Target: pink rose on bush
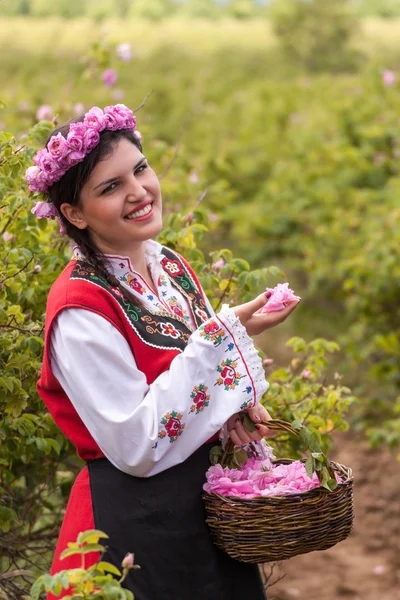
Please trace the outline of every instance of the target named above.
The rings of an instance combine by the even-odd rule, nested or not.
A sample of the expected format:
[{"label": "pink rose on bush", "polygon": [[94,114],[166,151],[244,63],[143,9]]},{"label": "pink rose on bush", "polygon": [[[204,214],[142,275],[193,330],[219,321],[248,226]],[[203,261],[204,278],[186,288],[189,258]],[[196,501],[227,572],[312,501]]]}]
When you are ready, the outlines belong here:
[{"label": "pink rose on bush", "polygon": [[225,262],[222,258],[220,259],[214,263],[212,265],[213,268],[218,270],[222,268],[225,264]]},{"label": "pink rose on bush", "polygon": [[81,115],[85,112],[85,108],[83,103],[81,102],[79,102],[74,104],[73,111],[76,116],[80,116]]},{"label": "pink rose on bush", "polygon": [[293,291],[289,287],[288,282],[283,284],[279,284],[274,288],[267,288],[266,291],[272,293],[267,302],[260,312],[275,312],[283,310],[288,303],[294,301],[298,301],[302,298],[295,296]]},{"label": "pink rose on bush", "polygon": [[53,117],[53,110],[51,106],[46,104],[44,104],[39,107],[36,113],[36,117],[38,121],[44,120],[48,120],[49,122]]},{"label": "pink rose on bush", "polygon": [[106,69],[102,74],[102,78],[103,82],[106,87],[112,87],[116,82],[118,77],[116,71],[113,69]]},{"label": "pink rose on bush", "polygon": [[134,554],[132,553],[127,553],[122,562],[122,564],[121,562],[123,568],[129,568],[133,567],[134,561]]},{"label": "pink rose on bush", "polygon": [[124,98],[125,94],[124,90],[117,88],[112,91],[112,98],[117,101],[120,101]]},{"label": "pink rose on bush", "polygon": [[128,43],[120,43],[116,48],[116,53],[120,59],[124,62],[128,62],[132,58],[132,54],[131,45]]},{"label": "pink rose on bush", "polygon": [[382,76],[383,81],[384,85],[388,87],[391,87],[395,84],[396,80],[396,76],[394,72],[390,70],[387,69],[383,71]]}]

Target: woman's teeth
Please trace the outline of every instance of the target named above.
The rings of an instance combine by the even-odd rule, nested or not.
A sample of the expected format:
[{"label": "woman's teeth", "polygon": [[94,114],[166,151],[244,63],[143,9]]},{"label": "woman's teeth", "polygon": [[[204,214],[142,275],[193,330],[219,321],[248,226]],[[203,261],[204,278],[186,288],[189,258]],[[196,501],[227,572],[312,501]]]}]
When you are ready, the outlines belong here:
[{"label": "woman's teeth", "polygon": [[148,204],[142,209],[136,212],[126,216],[127,219],[133,219],[138,218],[142,216],[144,216],[150,212],[152,208],[152,204]]}]

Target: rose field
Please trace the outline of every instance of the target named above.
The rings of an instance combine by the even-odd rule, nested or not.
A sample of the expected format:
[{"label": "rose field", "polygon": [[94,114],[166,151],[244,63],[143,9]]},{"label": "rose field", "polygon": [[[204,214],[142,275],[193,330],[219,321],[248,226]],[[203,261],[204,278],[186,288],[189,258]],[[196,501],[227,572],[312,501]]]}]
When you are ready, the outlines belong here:
[{"label": "rose field", "polygon": [[[35,202],[23,175],[54,126],[90,109],[122,102],[134,110],[147,158],[160,178],[163,197],[164,228],[159,241],[184,255],[195,269],[214,309],[248,301],[267,288],[286,282],[303,301],[286,322],[256,338],[270,386],[262,400],[272,417],[311,428],[329,457],[354,469],[355,524],[349,538],[330,549],[263,566],[269,600],[400,599],[400,260],[400,22],[387,2],[387,19],[372,10],[345,16],[322,1],[281,0],[287,11],[251,12],[245,1],[231,14],[184,13],[167,18],[154,0],[154,13],[115,15],[104,1],[104,13],[48,14],[37,0],[34,14],[8,14],[0,8],[0,510],[0,600],[27,600],[46,597],[30,587],[37,577],[48,571],[71,485],[82,464],[45,409],[35,389],[41,366],[46,298],[52,282],[68,262],[71,249],[56,220],[38,219],[30,212]],[[300,441],[280,430],[271,442],[276,457],[305,457]],[[73,598],[126,598],[116,595]]]}]

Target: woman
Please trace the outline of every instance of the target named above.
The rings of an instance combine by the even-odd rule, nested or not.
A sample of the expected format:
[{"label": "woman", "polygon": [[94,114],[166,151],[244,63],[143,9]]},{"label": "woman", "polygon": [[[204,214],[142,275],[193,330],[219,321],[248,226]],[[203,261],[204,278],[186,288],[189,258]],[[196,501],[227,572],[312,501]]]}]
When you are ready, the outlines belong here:
[{"label": "woman", "polygon": [[[60,561],[59,554],[83,529],[98,528],[110,535],[105,559],[119,566],[126,553],[133,551],[142,570],[131,572],[125,583],[138,600],[174,599],[231,600],[247,597],[257,600],[265,597],[256,566],[233,561],[213,545],[207,529],[201,495],[210,450],[224,425],[234,443],[240,446],[269,434],[269,430],[256,422],[269,419],[268,413],[258,402],[268,387],[259,357],[250,337],[283,321],[297,305],[293,301],[280,313],[260,313],[268,298],[265,294],[233,309],[226,306],[215,316],[193,271],[181,256],[152,240],[162,229],[162,202],[158,179],[142,152],[139,136],[135,134],[135,116],[122,104],[101,109],[94,107],[86,115],[55,130],[26,173],[31,189],[47,194],[49,203],[38,203],[33,210],[39,216],[58,217],[76,247],[71,261],[52,286],[47,303],[44,361],[38,390],[58,426],[75,445],[79,456],[87,463],[74,484],[58,542],[52,572],[77,566],[74,557]],[[237,414],[245,409],[257,427],[253,434],[245,430]],[[98,559],[97,553],[88,554],[87,566]]]}]

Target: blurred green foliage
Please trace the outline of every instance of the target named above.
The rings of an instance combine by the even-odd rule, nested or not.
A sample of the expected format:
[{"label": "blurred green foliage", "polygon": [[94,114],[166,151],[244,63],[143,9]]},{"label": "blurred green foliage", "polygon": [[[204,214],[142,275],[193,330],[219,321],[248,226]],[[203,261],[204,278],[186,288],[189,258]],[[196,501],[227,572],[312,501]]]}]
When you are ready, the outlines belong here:
[{"label": "blurred green foliage", "polygon": [[350,0],[307,0],[275,0],[272,5],[272,11],[271,16],[274,29],[289,59],[305,67],[311,71],[331,70],[341,71],[356,67],[360,55],[350,46],[357,31],[358,20]]},{"label": "blurred green foliage", "polygon": [[[184,18],[218,19],[228,17],[241,20],[252,19],[261,17],[269,18],[271,14],[271,7],[285,4],[287,0],[51,0],[6,0],[0,4],[0,16],[7,16],[26,15],[34,17],[44,17],[57,16],[69,19],[80,17],[87,17],[101,20],[116,17],[124,18],[135,17],[143,18],[153,21],[168,19],[172,16],[178,16]],[[398,0],[345,0],[355,14],[361,16],[377,16],[387,18],[400,17],[400,6]],[[332,2],[326,1],[332,8],[343,3],[343,0],[336,0]],[[297,0],[298,4],[306,5],[309,0]]]}]

